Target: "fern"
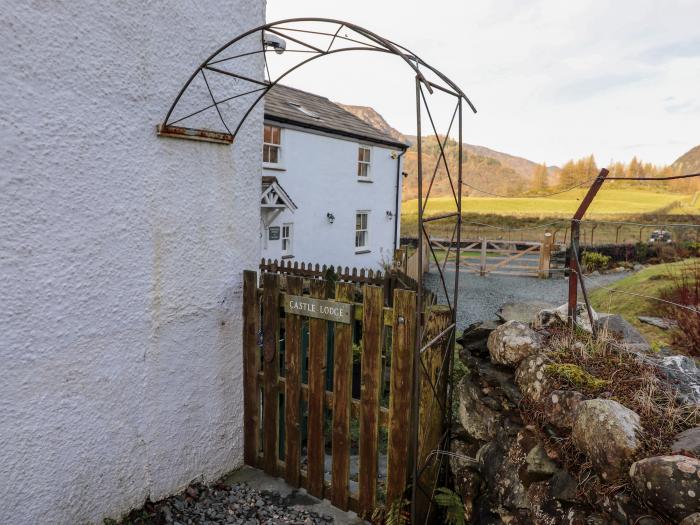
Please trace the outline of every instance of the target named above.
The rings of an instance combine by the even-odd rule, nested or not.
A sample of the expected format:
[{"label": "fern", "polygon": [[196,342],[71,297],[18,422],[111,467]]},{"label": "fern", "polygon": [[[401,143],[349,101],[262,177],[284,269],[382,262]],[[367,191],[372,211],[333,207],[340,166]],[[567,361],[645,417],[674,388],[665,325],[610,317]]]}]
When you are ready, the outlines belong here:
[{"label": "fern", "polygon": [[434,499],[438,506],[442,508],[445,512],[445,522],[449,525],[466,525],[465,514],[465,509],[460,496],[448,488],[444,487],[440,487],[436,491]]},{"label": "fern", "polygon": [[397,499],[388,507],[390,508],[379,507],[375,509],[372,515],[372,523],[379,525],[408,525],[410,522],[409,515],[406,509],[409,503],[406,499]]}]

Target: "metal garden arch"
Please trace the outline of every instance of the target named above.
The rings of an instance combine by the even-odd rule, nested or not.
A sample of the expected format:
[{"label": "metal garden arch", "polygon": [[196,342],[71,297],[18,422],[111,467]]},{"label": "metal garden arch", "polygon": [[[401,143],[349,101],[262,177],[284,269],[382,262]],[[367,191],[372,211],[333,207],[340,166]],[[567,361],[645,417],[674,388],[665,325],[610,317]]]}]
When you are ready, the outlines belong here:
[{"label": "metal garden arch", "polygon": [[[456,119],[458,144],[462,143],[464,102],[475,113],[475,107],[456,83],[408,49],[367,29],[344,21],[321,18],[293,18],[265,24],[240,34],[219,48],[202,62],[179,91],[158,128],[158,134],[231,144],[251,112],[270,89],[292,72],[321,57],[345,52],[368,51],[396,55],[415,73],[415,84],[418,208],[418,267],[422,268],[423,249],[427,242],[439,273],[443,294],[452,312],[451,323],[440,335],[429,341],[424,340],[425,323],[421,293],[417,293],[416,345],[413,357],[413,410],[417,412],[421,394],[418,378],[422,352],[448,337],[449,350],[438,374],[450,376],[452,367],[458,297],[462,211],[462,147],[459,148],[456,170],[449,167],[444,148]],[[430,244],[429,225],[435,221],[451,221],[453,225],[449,250],[455,250],[455,274],[453,290],[449,291],[445,279],[446,260],[441,264]],[[427,203],[440,167],[444,168],[455,206],[452,212],[424,217]],[[437,91],[452,98],[455,104],[448,128],[442,135],[438,133],[425,90],[431,96]],[[441,152],[424,189],[423,142],[422,135],[423,109]],[[412,480],[416,480],[431,461],[444,458],[442,452],[449,447],[449,424],[440,450],[433,451],[421,466],[417,460],[411,461]],[[259,67],[264,65],[264,80],[251,78],[241,73],[241,65]],[[418,458],[418,429],[413,428],[411,438],[412,458]],[[412,483],[412,522],[416,523],[415,507],[417,483]],[[271,74],[276,62],[282,62],[279,74]],[[449,421],[451,409],[443,407],[443,417]],[[419,291],[423,286],[423,275],[419,271],[418,280]]]}]

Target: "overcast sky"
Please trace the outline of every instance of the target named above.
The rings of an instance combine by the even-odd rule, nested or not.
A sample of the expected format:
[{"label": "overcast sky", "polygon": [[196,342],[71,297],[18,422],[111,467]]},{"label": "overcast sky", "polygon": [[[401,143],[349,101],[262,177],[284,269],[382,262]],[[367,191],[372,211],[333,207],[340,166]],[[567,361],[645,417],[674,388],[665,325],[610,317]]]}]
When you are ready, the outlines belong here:
[{"label": "overcast sky", "polygon": [[[316,0],[267,0],[268,21],[294,17],[329,17],[356,23],[409,48],[456,82],[477,106],[478,115],[465,115],[464,141],[551,164],[562,164],[567,160],[593,153],[601,166],[612,159],[627,161],[634,155],[655,163],[668,163],[700,142],[700,0],[420,0],[364,0],[342,1]],[[414,85],[407,66],[394,57],[379,57],[371,52],[325,57],[289,76],[285,83],[346,103],[373,106],[390,124],[406,134],[415,134]]]}]

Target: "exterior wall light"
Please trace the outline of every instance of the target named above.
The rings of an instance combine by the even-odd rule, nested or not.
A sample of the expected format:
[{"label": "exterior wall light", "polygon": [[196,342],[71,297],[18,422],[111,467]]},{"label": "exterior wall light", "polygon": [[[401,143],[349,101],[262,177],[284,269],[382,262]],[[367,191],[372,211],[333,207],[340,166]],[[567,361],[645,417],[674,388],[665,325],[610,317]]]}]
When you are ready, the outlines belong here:
[{"label": "exterior wall light", "polygon": [[334,213],[328,212],[326,216],[329,223],[332,224],[334,223],[335,219]]},{"label": "exterior wall light", "polygon": [[392,211],[388,210],[386,212],[386,216],[387,220],[392,220],[394,215]]}]

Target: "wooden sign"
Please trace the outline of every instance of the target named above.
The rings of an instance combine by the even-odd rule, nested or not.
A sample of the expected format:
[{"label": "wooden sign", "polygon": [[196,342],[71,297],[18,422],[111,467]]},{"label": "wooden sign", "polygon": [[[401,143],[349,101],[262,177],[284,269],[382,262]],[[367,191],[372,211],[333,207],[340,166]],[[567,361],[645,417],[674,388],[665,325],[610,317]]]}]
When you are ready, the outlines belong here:
[{"label": "wooden sign", "polygon": [[338,302],[330,300],[315,299],[307,296],[303,296],[284,294],[284,311],[287,313],[301,315],[314,318],[318,318],[336,322],[350,324],[352,319],[352,304]]},{"label": "wooden sign", "polygon": [[270,227],[269,228],[269,240],[279,240],[280,238],[280,227],[278,226],[272,226]]}]

